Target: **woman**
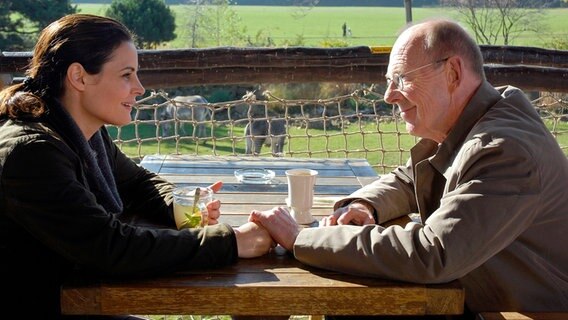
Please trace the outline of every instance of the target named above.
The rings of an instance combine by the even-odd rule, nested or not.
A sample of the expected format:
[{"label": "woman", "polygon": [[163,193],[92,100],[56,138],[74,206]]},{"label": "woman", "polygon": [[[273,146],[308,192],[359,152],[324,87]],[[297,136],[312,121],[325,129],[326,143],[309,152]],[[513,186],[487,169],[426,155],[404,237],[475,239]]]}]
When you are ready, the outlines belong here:
[{"label": "woman", "polygon": [[[4,315],[16,313],[51,319],[59,317],[59,287],[71,271],[77,271],[115,276],[142,276],[193,268],[217,267],[234,263],[238,257],[255,257],[269,252],[272,241],[266,230],[251,222],[234,229],[227,225],[215,223],[220,214],[218,201],[209,204],[210,223],[216,224],[202,229],[175,230],[171,198],[172,184],[138,166],[114,145],[105,128],[105,124],[128,125],[135,97],[143,94],[144,90],[137,77],[138,63],[137,52],[130,33],[122,24],[110,18],[81,14],[62,17],[43,30],[35,47],[26,80],[22,83],[5,88],[0,94],[0,250],[4,291],[9,298],[1,300],[0,312]],[[168,225],[171,229],[142,227],[122,222],[121,216],[142,216],[158,224]]]}]

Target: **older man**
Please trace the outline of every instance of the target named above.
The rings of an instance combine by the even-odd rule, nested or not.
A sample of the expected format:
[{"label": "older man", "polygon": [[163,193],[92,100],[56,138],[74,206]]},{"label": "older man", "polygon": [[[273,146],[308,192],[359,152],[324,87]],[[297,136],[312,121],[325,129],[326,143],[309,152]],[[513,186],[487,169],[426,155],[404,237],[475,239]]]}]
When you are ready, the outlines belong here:
[{"label": "older man", "polygon": [[[473,312],[502,310],[519,311],[568,311],[568,160],[521,90],[512,87],[494,88],[485,79],[480,49],[463,28],[454,22],[446,20],[433,20],[411,26],[402,33],[393,47],[388,68],[385,101],[397,105],[410,133],[423,139],[411,149],[411,157],[407,163],[337,203],[335,212],[323,220],[323,225],[339,225],[331,227],[300,229],[284,208],[263,212],[252,212],[250,219],[266,226],[276,241],[289,250],[293,250],[295,257],[306,264],[347,273],[421,283],[440,283],[459,279],[466,291],[466,306]],[[376,224],[414,212],[420,213],[421,222],[385,228]]]}]

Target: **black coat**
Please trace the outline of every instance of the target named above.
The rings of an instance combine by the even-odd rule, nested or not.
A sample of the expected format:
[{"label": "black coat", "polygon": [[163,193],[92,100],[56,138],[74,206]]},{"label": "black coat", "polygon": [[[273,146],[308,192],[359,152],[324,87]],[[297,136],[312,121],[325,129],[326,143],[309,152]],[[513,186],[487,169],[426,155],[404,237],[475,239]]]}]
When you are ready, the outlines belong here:
[{"label": "black coat", "polygon": [[[13,313],[38,318],[57,318],[59,314],[59,287],[71,272],[82,272],[86,274],[101,274],[113,277],[135,277],[195,268],[211,268],[234,263],[238,255],[235,234],[230,226],[222,224],[201,229],[176,230],[172,213],[171,184],[155,174],[140,167],[117,148],[103,127],[101,131],[118,191],[124,205],[124,211],[121,215],[109,214],[97,201],[86,180],[87,166],[60,127],[55,123],[28,122],[0,120],[0,245],[2,290],[9,298],[0,300],[0,312],[5,316]],[[123,221],[126,216],[139,216],[170,228],[150,228],[134,225]]]}]

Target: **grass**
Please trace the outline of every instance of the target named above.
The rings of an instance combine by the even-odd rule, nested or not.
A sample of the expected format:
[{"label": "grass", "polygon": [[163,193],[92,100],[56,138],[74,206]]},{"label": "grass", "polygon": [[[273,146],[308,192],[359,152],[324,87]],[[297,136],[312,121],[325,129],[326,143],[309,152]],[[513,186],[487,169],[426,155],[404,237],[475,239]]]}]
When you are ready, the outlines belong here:
[{"label": "grass", "polygon": [[[404,124],[391,122],[392,123],[361,123],[361,129],[358,123],[352,123],[343,131],[339,129],[329,130],[290,127],[288,132],[289,138],[284,149],[286,156],[328,158],[367,158],[371,164],[384,164],[392,166],[405,161],[408,156],[407,150],[415,143],[415,139],[404,132]],[[227,127],[218,127],[214,129],[215,145],[210,141],[198,143],[189,136],[181,137],[178,144],[174,137],[162,137],[162,141],[156,140],[156,126],[152,124],[140,124],[136,126],[132,124],[121,128],[120,137],[125,142],[120,145],[123,152],[132,157],[143,155],[159,153],[164,154],[176,153],[210,155],[241,155],[245,153],[244,128],[236,126],[231,130]],[[116,138],[118,134],[117,128],[109,126],[109,131],[112,137]],[[186,125],[186,132],[192,132],[191,125]],[[265,146],[262,151],[269,152],[269,147]]]},{"label": "grass", "polygon": [[[370,7],[318,7],[302,12],[298,7],[292,6],[287,7],[269,6],[233,6],[232,8],[241,19],[242,25],[246,27],[246,36],[254,38],[258,32],[262,30],[274,40],[277,46],[281,46],[302,37],[305,46],[321,46],[323,41],[328,40],[344,41],[350,46],[373,46],[382,45],[389,46],[393,44],[398,32],[405,24],[405,13],[404,8]],[[566,31],[568,27],[568,8],[544,9],[543,24],[547,27],[546,31],[539,35],[526,31],[513,41],[512,45],[534,46],[539,47],[554,36],[567,38]],[[170,5],[176,17],[176,39],[165,44],[163,48],[187,48],[189,44],[187,32],[189,5]],[[453,9],[445,8],[413,8],[413,20],[418,21],[432,17],[447,17],[459,20],[460,18]],[[79,4],[78,8],[84,13],[91,13],[103,15],[109,5],[99,4]],[[351,30],[354,36],[343,38],[341,26],[345,21]]]}]

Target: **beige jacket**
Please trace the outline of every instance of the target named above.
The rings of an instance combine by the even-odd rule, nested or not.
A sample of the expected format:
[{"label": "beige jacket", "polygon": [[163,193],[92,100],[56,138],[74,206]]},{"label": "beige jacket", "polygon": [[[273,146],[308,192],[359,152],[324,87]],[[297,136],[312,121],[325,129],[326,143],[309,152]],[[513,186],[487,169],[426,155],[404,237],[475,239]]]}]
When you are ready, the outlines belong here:
[{"label": "beige jacket", "polygon": [[336,208],[356,199],[363,199],[373,204],[380,223],[410,213],[419,212],[423,223],[410,223],[404,227],[396,226],[385,228],[375,225],[363,226],[346,226],[304,229],[297,238],[294,249],[295,257],[306,264],[347,273],[421,283],[440,283],[459,279],[466,291],[466,306],[473,311],[509,310],[538,311],[568,311],[568,161],[530,102],[520,90],[510,87],[495,89],[488,83],[483,83],[444,142],[439,145],[423,138],[412,150],[409,162],[337,203]]}]

